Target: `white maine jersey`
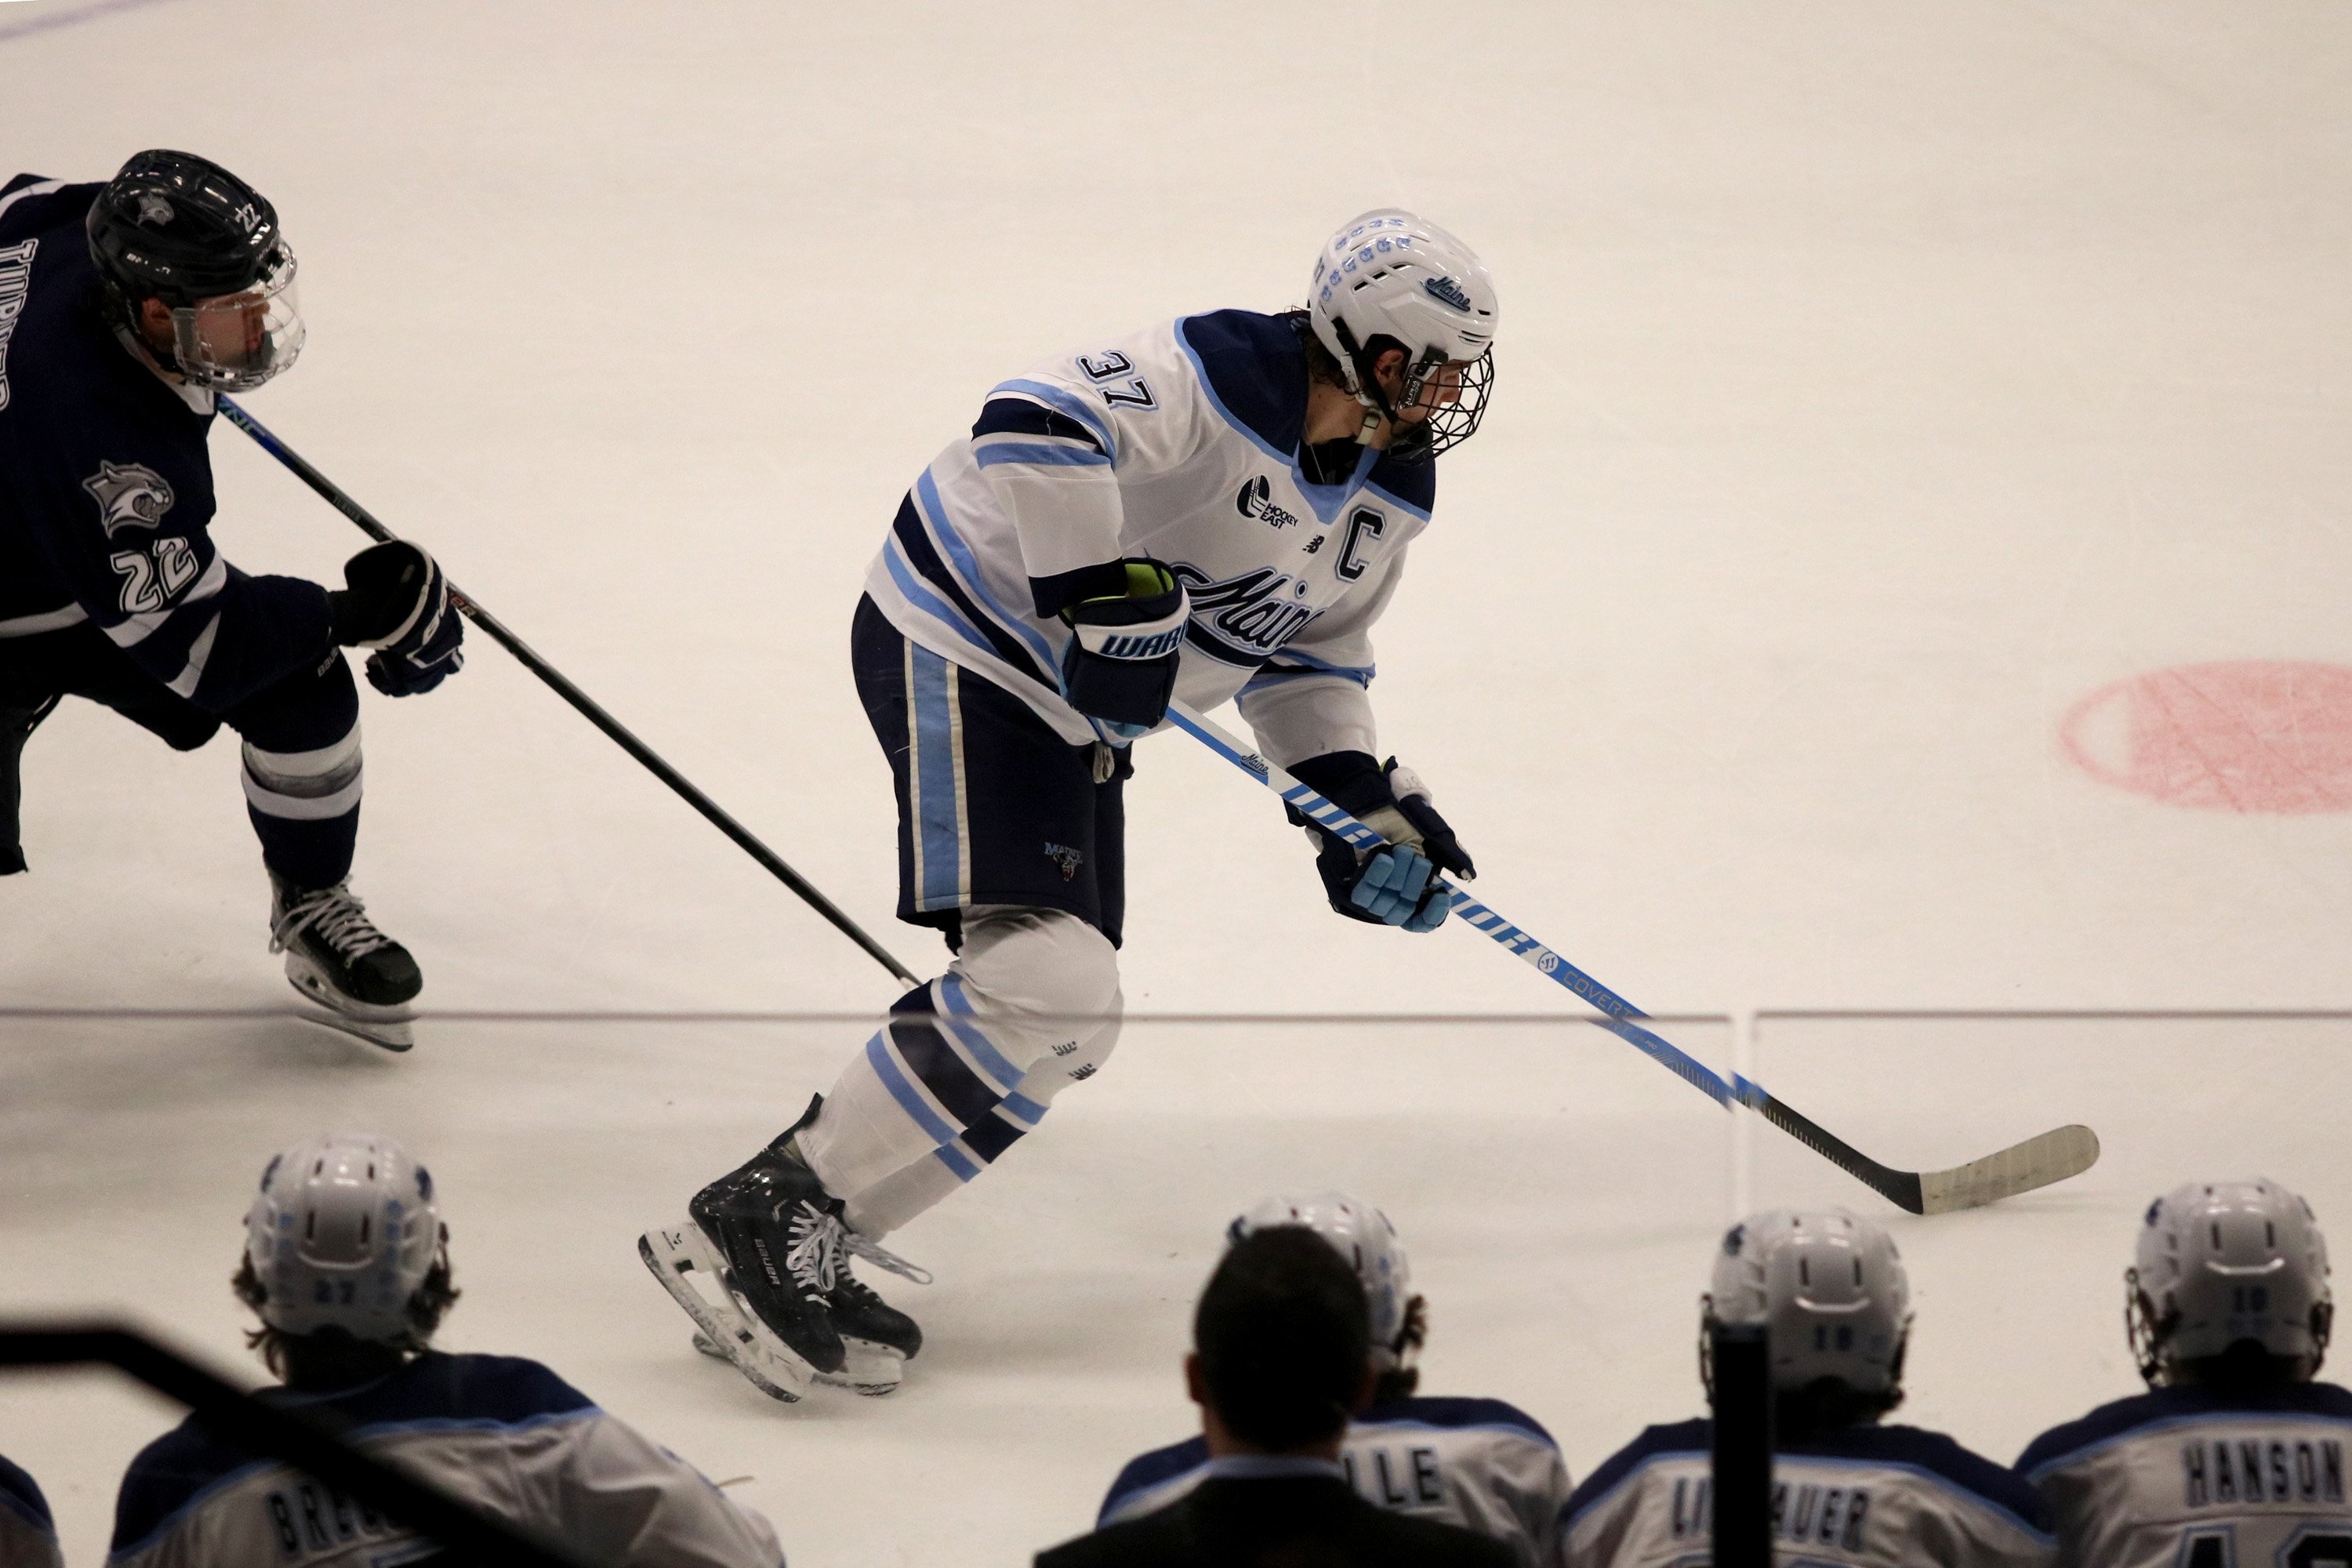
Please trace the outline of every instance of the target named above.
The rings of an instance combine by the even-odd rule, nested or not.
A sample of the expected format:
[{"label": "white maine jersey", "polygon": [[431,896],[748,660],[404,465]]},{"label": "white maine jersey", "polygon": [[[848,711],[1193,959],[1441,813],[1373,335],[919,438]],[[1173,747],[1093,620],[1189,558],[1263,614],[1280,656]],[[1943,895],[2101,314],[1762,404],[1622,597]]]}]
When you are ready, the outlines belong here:
[{"label": "white maine jersey", "polygon": [[[1911,1427],[1864,1425],[1780,1447],[1775,1456],[1772,1505],[1776,1563],[1786,1568],[2049,1568],[2056,1547],[2036,1494],[2014,1472],[1960,1447],[1948,1437]],[[1563,1562],[1574,1568],[1697,1568],[1710,1562],[1712,1422],[1701,1419],[1650,1428],[1587,1479],[1571,1499],[1564,1524]]]},{"label": "white maine jersey", "polygon": [[2116,1402],[2035,1439],[2017,1467],[2042,1493],[2070,1563],[2116,1568],[2352,1568],[2352,1505],[2347,1498],[2346,1458],[2352,1442],[2352,1394],[2333,1384],[2307,1384],[2241,1394],[2173,1387]]},{"label": "white maine jersey", "polygon": [[[352,1438],[368,1452],[473,1506],[568,1543],[587,1560],[635,1568],[780,1568],[783,1554],[764,1519],[732,1503],[691,1467],[602,1411],[538,1363],[510,1358],[428,1353],[378,1382],[327,1395],[266,1394],[274,1404],[335,1414],[353,1423]],[[119,1498],[110,1568],[394,1568],[431,1553],[433,1545],[370,1507],[273,1461],[257,1460],[191,1421],[144,1448],[126,1473]]]},{"label": "white maine jersey", "polygon": [[[1556,1559],[1556,1526],[1570,1492],[1569,1477],[1556,1444],[1535,1420],[1499,1400],[1418,1396],[1376,1405],[1350,1425],[1340,1458],[1348,1479],[1360,1496],[1382,1507],[1477,1531],[1510,1543],[1524,1564],[1551,1564]],[[1102,1503],[1097,1528],[1159,1510],[1192,1491],[1205,1479],[1210,1457],[1199,1437],[1139,1457],[1124,1468]]]},{"label": "white maine jersey", "polygon": [[1369,631],[1394,591],[1409,543],[1430,521],[1434,462],[1404,463],[1343,442],[1352,470],[1332,484],[1310,483],[1298,456],[1308,388],[1304,349],[1290,319],[1231,310],[1188,317],[1047,362],[992,389],[971,437],[954,440],[916,481],[867,576],[866,591],[894,626],[915,643],[1018,694],[1065,739],[1076,745],[1106,738],[1062,699],[1060,671],[1070,632],[1057,612],[1080,599],[1125,592],[1119,560],[1147,556],[1165,563],[1188,590],[1192,610],[1174,695],[1203,710],[1238,696],[1263,750],[1282,765],[1334,751],[1378,752],[1366,689],[1375,668]]}]

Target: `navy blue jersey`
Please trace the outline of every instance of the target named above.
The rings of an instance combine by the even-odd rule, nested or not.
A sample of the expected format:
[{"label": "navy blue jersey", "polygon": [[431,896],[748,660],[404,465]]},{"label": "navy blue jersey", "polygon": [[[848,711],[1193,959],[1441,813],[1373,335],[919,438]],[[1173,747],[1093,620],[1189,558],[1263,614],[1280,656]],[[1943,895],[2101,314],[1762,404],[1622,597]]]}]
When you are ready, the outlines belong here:
[{"label": "navy blue jersey", "polygon": [[8,1568],[55,1568],[60,1560],[54,1527],[47,1502],[38,1486],[25,1470],[0,1457],[0,1563]]},{"label": "navy blue jersey", "polygon": [[155,679],[215,713],[324,658],[332,647],[327,590],[299,578],[247,575],[221,558],[208,532],[215,503],[206,441],[214,413],[211,394],[163,379],[109,321],[83,226],[100,184],[69,184],[21,174],[0,188],[0,641],[91,622]]}]

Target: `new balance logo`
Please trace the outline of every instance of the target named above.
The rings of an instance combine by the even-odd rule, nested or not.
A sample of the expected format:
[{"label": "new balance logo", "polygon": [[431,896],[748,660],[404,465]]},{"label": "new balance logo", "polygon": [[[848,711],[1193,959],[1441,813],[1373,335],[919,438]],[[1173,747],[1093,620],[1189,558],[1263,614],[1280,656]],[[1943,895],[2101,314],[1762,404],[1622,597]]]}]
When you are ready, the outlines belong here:
[{"label": "new balance logo", "polygon": [[1277,530],[1299,524],[1300,520],[1296,514],[1270,500],[1270,483],[1265,476],[1258,475],[1244,483],[1235,498],[1235,507],[1240,515],[1263,521]]},{"label": "new balance logo", "polygon": [[1457,282],[1450,277],[1440,277],[1424,279],[1423,289],[1441,302],[1467,314],[1475,310],[1472,300]]}]

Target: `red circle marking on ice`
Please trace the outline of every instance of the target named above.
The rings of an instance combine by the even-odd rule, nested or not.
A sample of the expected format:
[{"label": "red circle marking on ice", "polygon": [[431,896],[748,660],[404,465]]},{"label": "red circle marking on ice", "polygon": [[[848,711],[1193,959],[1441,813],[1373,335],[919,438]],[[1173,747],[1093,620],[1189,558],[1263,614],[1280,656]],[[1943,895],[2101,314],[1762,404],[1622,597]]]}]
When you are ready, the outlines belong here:
[{"label": "red circle marking on ice", "polygon": [[2073,761],[2097,780],[2172,805],[2249,814],[2309,814],[2352,809],[2352,668],[2305,662],[2240,661],[2189,666],[2144,674],[2101,688],[2076,704],[2061,727],[2061,742]]}]

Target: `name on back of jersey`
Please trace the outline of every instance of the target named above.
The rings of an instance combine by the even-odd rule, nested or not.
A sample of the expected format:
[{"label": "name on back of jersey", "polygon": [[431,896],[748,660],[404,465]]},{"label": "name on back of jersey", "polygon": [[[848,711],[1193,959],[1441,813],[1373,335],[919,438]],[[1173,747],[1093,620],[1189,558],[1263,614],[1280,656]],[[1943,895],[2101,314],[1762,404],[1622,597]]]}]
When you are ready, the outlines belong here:
[{"label": "name on back of jersey", "polygon": [[[1834,1547],[1847,1553],[1861,1554],[1873,1497],[1866,1487],[1775,1480],[1770,1510],[1773,1538],[1798,1546]],[[1710,1541],[1712,1533],[1712,1481],[1708,1476],[1676,1478],[1672,1489],[1668,1522],[1673,1540]]]},{"label": "name on back of jersey", "polygon": [[2193,1509],[2263,1504],[2305,1506],[2345,1504],[2343,1444],[2337,1439],[2192,1438],[2180,1444],[2185,1506]]}]

